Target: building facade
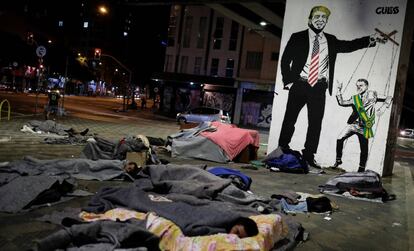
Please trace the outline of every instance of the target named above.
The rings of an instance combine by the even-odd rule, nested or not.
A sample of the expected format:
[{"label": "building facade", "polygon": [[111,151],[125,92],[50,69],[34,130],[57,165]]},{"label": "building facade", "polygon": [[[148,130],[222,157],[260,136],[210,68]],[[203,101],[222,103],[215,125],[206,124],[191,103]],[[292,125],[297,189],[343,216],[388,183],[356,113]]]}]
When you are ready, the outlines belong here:
[{"label": "building facade", "polygon": [[217,11],[206,6],[199,5],[189,6],[176,5],[171,7],[170,19],[168,31],[168,43],[165,56],[164,73],[158,74],[154,78],[157,82],[162,97],[161,108],[164,112],[178,112],[201,105],[223,109],[231,114],[233,123],[249,127],[270,127],[271,114],[274,91],[274,82],[276,74],[278,55],[278,51],[280,40],[270,37],[263,36],[231,19]]}]

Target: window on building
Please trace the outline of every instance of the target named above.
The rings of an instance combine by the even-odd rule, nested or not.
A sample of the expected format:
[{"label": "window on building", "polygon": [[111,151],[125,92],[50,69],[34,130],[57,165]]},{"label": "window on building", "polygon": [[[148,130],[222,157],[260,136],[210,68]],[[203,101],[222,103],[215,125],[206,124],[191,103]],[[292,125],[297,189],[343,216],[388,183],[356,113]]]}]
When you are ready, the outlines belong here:
[{"label": "window on building", "polygon": [[183,48],[188,48],[190,47],[191,35],[192,28],[193,18],[192,16],[186,16],[185,19],[184,37],[183,40]]},{"label": "window on building", "polygon": [[246,60],[246,69],[253,70],[260,70],[262,65],[262,61],[263,53],[261,52],[247,51]]},{"label": "window on building", "polygon": [[176,25],[176,17],[175,15],[171,15],[169,20],[168,35],[168,46],[174,46],[175,44]]},{"label": "window on building", "polygon": [[204,48],[204,45],[206,37],[207,23],[207,17],[200,17],[199,22],[197,38],[197,48]]},{"label": "window on building", "polygon": [[279,53],[277,52],[272,52],[271,55],[271,61],[277,61],[279,56]]},{"label": "window on building", "polygon": [[224,18],[222,17],[218,17],[216,20],[216,25],[214,33],[213,48],[214,49],[221,49],[221,47],[223,36]]},{"label": "window on building", "polygon": [[58,22],[58,27],[63,27],[63,22],[64,21],[60,20]]},{"label": "window on building", "polygon": [[237,22],[233,21],[232,20],[231,28],[229,44],[229,50],[234,51],[236,50],[237,46],[238,37],[239,25]]},{"label": "window on building", "polygon": [[83,28],[86,28],[84,29],[88,28],[89,25],[87,21],[85,22],[83,22]]},{"label": "window on building", "polygon": [[225,76],[229,78],[232,78],[233,77],[234,67],[234,60],[229,58],[230,59],[227,59],[226,67],[226,71]]},{"label": "window on building", "polygon": [[201,67],[202,61],[202,57],[195,57],[194,68],[194,69],[193,73],[197,75],[200,75],[201,73]]},{"label": "window on building", "polygon": [[187,72],[188,60],[188,56],[181,56],[180,72],[182,73],[186,73]]},{"label": "window on building", "polygon": [[210,75],[212,76],[216,76],[218,75],[219,59],[217,58],[212,58],[210,70]]}]

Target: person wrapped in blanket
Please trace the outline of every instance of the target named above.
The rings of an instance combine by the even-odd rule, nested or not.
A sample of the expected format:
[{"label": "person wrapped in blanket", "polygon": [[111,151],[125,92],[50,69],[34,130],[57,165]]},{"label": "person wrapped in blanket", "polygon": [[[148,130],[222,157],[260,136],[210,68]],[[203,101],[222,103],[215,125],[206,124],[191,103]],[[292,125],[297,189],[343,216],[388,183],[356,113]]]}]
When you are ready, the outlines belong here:
[{"label": "person wrapped in blanket", "polygon": [[[240,217],[240,218],[236,220],[233,224],[234,225],[229,225],[227,229],[227,233],[234,234],[241,238],[249,237],[254,236],[258,234],[258,231],[256,223],[252,220],[250,218]],[[143,170],[143,168],[137,165],[137,163],[131,161],[126,163],[124,167],[125,172],[135,179],[139,178],[140,175]]]}]

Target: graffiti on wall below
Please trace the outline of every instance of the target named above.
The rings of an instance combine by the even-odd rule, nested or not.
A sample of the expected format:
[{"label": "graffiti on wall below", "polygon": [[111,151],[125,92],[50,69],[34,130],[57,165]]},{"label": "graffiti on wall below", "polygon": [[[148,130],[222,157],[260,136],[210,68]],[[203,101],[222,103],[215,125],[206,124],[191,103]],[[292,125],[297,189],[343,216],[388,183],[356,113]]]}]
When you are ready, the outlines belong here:
[{"label": "graffiti on wall below", "polygon": [[225,94],[227,93],[214,92],[206,91],[204,94],[204,98],[203,105],[209,107],[221,109],[228,112],[233,112],[234,94]]},{"label": "graffiti on wall below", "polygon": [[255,102],[244,102],[242,106],[242,112],[241,121],[243,125],[249,125],[266,128],[270,128],[271,121],[272,105],[270,104],[263,104]]}]

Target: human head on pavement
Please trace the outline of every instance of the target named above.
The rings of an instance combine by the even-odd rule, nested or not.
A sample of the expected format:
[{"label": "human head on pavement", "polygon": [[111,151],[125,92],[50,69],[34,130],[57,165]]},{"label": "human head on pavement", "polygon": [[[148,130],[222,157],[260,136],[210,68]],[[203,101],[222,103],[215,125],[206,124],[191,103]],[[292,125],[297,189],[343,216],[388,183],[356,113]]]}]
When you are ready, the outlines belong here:
[{"label": "human head on pavement", "polygon": [[249,237],[254,236],[258,234],[258,229],[256,224],[253,220],[249,218],[241,217],[235,223],[228,232],[230,233],[228,234],[234,234],[241,238]]},{"label": "human head on pavement", "polygon": [[129,161],[125,164],[124,169],[124,171],[133,176],[134,178],[142,169],[142,168],[138,166],[136,162]]}]

